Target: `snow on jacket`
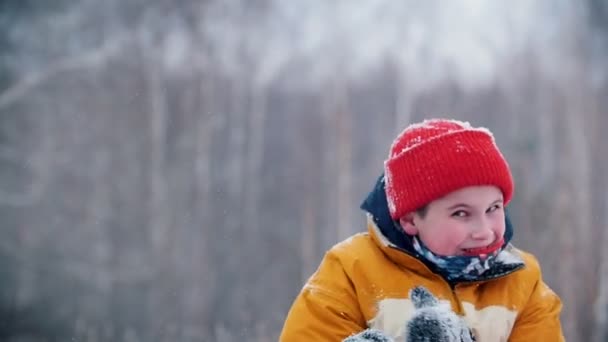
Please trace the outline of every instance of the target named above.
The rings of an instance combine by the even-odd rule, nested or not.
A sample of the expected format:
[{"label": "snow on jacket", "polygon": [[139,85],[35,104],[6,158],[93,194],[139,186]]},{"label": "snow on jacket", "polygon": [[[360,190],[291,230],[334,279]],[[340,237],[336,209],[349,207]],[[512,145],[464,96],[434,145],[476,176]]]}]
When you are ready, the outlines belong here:
[{"label": "snow on jacket", "polygon": [[407,321],[411,318],[414,307],[407,295],[411,289],[417,286],[424,286],[441,301],[448,303],[456,313],[463,316],[478,342],[518,341],[564,341],[559,317],[562,305],[558,296],[543,282],[539,265],[535,257],[514,247],[508,243],[512,235],[512,228],[507,218],[506,246],[498,263],[498,271],[489,272],[477,281],[450,284],[427,262],[413,252],[407,236],[399,232],[388,217],[382,177],[361,207],[368,211],[367,233],[360,233],[332,247],[325,255],[318,269],[305,284],[288,313],[280,339],[285,342],[338,341],[368,328],[378,329],[397,340],[402,339]]}]

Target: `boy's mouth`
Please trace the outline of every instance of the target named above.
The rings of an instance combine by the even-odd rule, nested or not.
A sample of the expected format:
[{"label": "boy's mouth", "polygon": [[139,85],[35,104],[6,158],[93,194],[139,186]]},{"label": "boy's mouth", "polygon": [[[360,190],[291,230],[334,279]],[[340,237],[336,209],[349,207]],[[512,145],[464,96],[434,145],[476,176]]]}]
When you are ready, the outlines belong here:
[{"label": "boy's mouth", "polygon": [[475,256],[486,255],[491,253],[499,249],[504,243],[504,238],[500,238],[494,242],[489,245],[481,247],[472,248],[468,248],[462,249],[464,255],[467,256]]}]

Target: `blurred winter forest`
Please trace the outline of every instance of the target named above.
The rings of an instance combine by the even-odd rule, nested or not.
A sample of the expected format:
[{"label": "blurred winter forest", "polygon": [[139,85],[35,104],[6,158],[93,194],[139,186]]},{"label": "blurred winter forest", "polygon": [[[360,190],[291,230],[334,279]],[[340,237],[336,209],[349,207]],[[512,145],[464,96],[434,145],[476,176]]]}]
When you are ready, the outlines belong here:
[{"label": "blurred winter forest", "polygon": [[563,323],[568,341],[608,341],[608,154],[608,5],[606,0],[425,1],[133,0],[2,0],[0,10],[0,341],[275,341],[293,299],[331,245],[366,227],[359,205],[379,174],[393,137],[410,122],[429,117],[452,117],[490,128],[510,162],[517,185],[511,211],[515,225],[515,244],[538,255],[547,281],[564,300]]}]

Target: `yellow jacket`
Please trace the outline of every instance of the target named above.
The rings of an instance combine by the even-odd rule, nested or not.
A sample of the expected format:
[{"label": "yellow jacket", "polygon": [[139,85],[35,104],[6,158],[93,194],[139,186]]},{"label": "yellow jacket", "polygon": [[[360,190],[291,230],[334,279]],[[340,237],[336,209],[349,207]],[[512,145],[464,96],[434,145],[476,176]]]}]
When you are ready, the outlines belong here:
[{"label": "yellow jacket", "polygon": [[463,316],[478,342],[509,341],[563,341],[560,320],[561,302],[557,295],[543,282],[538,262],[533,256],[508,245],[507,250],[509,258],[502,261],[516,265],[521,262],[525,265],[503,276],[490,280],[456,284],[453,288],[439,275],[431,271],[422,261],[398,248],[386,239],[370,217],[368,221],[368,232],[356,235],[334,246],[325,256],[318,269],[304,286],[289,312],[280,339],[285,342],[338,341],[369,327],[378,329],[395,338],[402,338],[406,324],[413,312],[413,305],[407,297],[409,290],[418,285],[423,285],[441,301],[448,301],[455,312]]},{"label": "yellow jacket", "polygon": [[289,311],[280,339],[284,342],[338,341],[368,328],[375,328],[399,341],[403,339],[406,325],[412,316],[414,309],[413,303],[407,297],[410,290],[417,286],[424,286],[436,297],[450,306],[454,311],[463,317],[478,342],[509,341],[513,342],[534,341],[564,341],[559,318],[562,305],[558,296],[543,282],[538,262],[532,255],[519,250],[509,244],[513,231],[510,220],[506,214],[505,245],[491,269],[483,273],[477,280],[449,284],[436,268],[413,250],[411,239],[395,226],[389,214],[384,185],[384,179],[382,175],[361,206],[368,214],[367,233],[358,234],[336,245],[327,252],[318,269],[306,283]]}]

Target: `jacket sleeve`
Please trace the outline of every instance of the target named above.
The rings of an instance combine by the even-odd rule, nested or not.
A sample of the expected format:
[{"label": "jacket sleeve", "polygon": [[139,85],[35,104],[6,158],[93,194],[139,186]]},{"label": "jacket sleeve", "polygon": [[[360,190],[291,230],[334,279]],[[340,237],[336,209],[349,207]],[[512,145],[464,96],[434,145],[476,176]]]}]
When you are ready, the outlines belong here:
[{"label": "jacket sleeve", "polygon": [[331,249],[325,256],[318,269],[307,282],[295,300],[287,316],[280,338],[281,342],[339,341],[368,327],[361,312],[353,284],[337,255]]},{"label": "jacket sleeve", "polygon": [[509,339],[510,342],[539,341],[565,341],[562,331],[560,320],[560,315],[562,307],[562,303],[559,297],[543,282],[539,266],[536,260],[532,266],[535,270],[536,280],[534,288],[529,298],[528,302],[515,322],[512,332]]}]

